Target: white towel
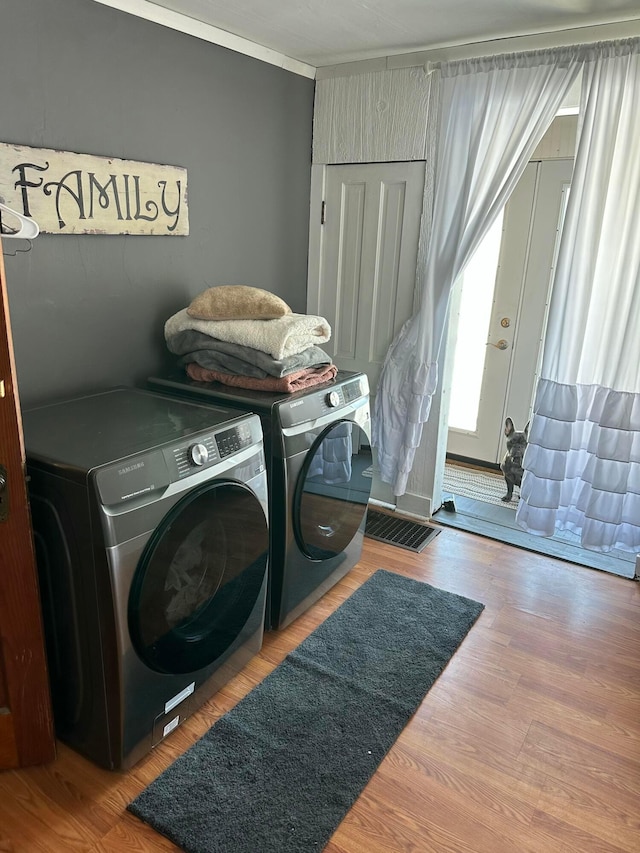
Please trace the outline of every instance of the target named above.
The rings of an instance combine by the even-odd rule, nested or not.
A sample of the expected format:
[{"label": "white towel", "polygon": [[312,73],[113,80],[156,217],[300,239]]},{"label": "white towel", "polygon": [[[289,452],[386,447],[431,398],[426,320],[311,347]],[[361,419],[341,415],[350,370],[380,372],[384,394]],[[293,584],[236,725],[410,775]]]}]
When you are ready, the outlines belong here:
[{"label": "white towel", "polygon": [[331,336],[331,329],[326,319],[318,316],[294,313],[270,320],[199,320],[189,316],[185,308],[166,320],[164,332],[166,341],[183,330],[191,329],[201,332],[221,341],[239,344],[270,354],[272,358],[279,359],[298,354],[311,346],[327,342]]}]

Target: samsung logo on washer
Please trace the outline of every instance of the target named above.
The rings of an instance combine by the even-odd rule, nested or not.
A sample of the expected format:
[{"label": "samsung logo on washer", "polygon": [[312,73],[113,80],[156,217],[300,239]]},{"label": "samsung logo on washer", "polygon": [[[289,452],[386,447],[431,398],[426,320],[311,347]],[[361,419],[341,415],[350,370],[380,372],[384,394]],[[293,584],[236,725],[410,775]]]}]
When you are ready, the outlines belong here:
[{"label": "samsung logo on washer", "polygon": [[130,473],[135,470],[143,468],[145,465],[145,461],[141,461],[124,467],[118,470],[118,474],[121,476]]}]

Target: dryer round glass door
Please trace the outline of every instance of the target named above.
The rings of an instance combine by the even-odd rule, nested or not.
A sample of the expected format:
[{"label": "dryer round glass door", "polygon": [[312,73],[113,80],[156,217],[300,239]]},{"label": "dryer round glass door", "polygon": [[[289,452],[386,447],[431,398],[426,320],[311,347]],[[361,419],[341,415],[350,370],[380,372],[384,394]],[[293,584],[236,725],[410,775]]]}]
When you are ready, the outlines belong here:
[{"label": "dryer round glass door", "polygon": [[306,556],[317,561],[329,559],[343,552],[353,539],[363,523],[370,494],[371,480],[366,471],[371,463],[368,437],[356,422],[343,420],[334,423],[319,434],[308,451],[296,485],[293,510],[294,533],[299,547]]},{"label": "dryer round glass door", "polygon": [[131,640],[138,655],[152,670],[168,673],[194,672],[218,660],[241,635],[256,606],[265,579],[268,551],[268,526],[261,504],[251,489],[236,483],[217,481],[194,490],[177,503],[165,517],[148,542],[134,574],[128,603],[128,621]]}]

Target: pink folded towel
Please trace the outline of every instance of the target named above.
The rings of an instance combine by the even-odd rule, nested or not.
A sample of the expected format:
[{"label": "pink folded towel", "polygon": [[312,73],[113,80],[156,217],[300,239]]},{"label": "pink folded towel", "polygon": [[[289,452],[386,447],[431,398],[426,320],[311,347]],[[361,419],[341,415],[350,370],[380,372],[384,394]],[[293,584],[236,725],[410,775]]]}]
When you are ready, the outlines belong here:
[{"label": "pink folded towel", "polygon": [[216,381],[226,385],[261,391],[292,393],[316,385],[332,381],[337,373],[337,366],[333,364],[299,370],[281,377],[274,377],[258,378],[235,374],[229,374],[204,368],[195,363],[188,363],[185,370],[191,379],[202,382],[212,382]]}]

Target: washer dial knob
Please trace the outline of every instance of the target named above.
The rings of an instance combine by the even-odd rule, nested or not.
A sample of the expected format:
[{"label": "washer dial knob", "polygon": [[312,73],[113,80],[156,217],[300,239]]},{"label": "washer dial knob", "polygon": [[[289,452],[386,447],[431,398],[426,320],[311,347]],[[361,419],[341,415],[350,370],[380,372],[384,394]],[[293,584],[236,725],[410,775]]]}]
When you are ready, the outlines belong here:
[{"label": "washer dial knob", "polygon": [[327,396],[326,401],[329,407],[335,407],[339,405],[340,399],[339,395],[337,391],[333,390]]},{"label": "washer dial knob", "polygon": [[190,463],[196,466],[200,466],[206,463],[209,457],[209,452],[206,446],[202,442],[191,446],[188,450],[188,456]]}]

